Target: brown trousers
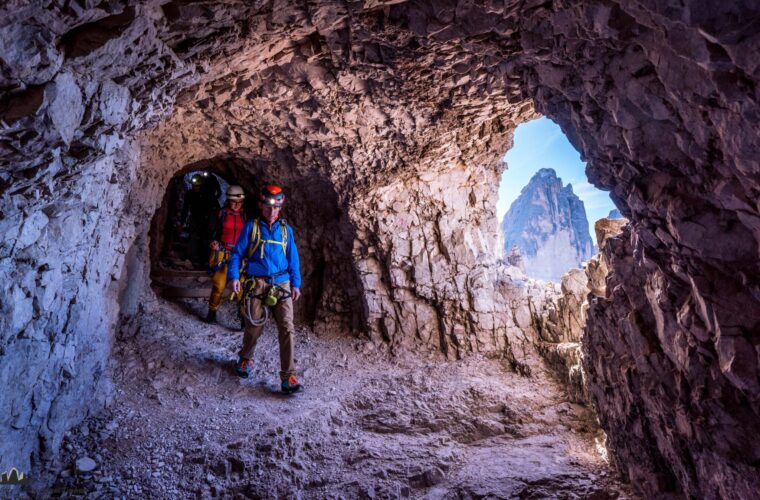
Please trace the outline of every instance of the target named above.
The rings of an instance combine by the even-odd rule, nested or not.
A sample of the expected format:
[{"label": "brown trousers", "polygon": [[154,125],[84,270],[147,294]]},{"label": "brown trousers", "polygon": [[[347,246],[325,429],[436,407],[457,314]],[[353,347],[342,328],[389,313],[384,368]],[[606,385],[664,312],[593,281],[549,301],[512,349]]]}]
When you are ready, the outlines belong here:
[{"label": "brown trousers", "polygon": [[[295,331],[293,320],[293,303],[292,298],[280,299],[272,312],[277,325],[281,367],[280,376],[282,380],[296,375],[293,356],[293,340]],[[258,339],[262,335],[264,326],[253,326],[246,317],[243,341],[243,345],[239,353],[242,358],[252,359]],[[251,316],[255,319],[263,317],[263,303],[259,300],[253,300]],[[257,295],[262,293],[270,286],[262,279],[256,279],[253,292]],[[290,284],[288,280],[278,285],[290,292]]]}]

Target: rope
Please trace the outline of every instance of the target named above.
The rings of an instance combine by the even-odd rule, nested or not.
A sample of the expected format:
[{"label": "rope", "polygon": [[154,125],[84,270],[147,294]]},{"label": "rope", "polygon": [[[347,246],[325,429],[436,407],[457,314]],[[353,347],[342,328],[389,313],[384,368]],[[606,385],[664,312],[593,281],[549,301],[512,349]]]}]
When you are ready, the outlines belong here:
[{"label": "rope", "polygon": [[253,300],[261,300],[260,298],[252,296],[252,294],[247,294],[245,299],[244,306],[244,312],[248,321],[254,326],[263,326],[269,318],[269,308],[265,306],[263,308],[264,313],[262,317],[258,319],[254,320],[252,316],[253,316]]},{"label": "rope", "polygon": [[[253,290],[255,285],[253,279],[245,282],[245,289],[243,290],[244,298],[243,310],[247,320],[254,326],[263,326],[270,317],[270,307],[264,302],[266,297],[271,293],[276,293],[280,296],[277,302],[290,298],[292,294],[276,284],[271,284],[265,291],[258,295],[253,295]],[[256,319],[253,318],[253,304],[254,300],[258,300],[262,303],[263,309],[263,317]]]},{"label": "rope", "polygon": [[[270,317],[270,307],[265,302],[265,298],[269,295],[275,293],[279,295],[278,301],[290,298],[292,294],[276,284],[270,284],[268,288],[259,295],[254,295],[253,292],[256,282],[252,279],[245,282],[243,293],[244,300],[243,305],[243,310],[246,317],[253,326],[263,326]],[[263,317],[256,319],[253,318],[253,306],[254,300],[261,301],[263,308]]]}]

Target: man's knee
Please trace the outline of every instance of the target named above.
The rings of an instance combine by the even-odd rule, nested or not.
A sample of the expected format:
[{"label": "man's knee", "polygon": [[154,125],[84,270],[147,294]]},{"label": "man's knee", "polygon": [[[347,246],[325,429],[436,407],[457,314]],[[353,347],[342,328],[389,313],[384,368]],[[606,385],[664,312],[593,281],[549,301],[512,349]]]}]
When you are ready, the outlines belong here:
[{"label": "man's knee", "polygon": [[293,302],[291,298],[286,299],[282,300],[277,304],[275,314],[275,318],[278,325],[289,325],[289,329],[293,329]]},{"label": "man's knee", "polygon": [[263,326],[256,326],[252,324],[246,320],[245,329],[244,328],[245,335],[253,339],[258,339],[262,335],[263,331]]}]

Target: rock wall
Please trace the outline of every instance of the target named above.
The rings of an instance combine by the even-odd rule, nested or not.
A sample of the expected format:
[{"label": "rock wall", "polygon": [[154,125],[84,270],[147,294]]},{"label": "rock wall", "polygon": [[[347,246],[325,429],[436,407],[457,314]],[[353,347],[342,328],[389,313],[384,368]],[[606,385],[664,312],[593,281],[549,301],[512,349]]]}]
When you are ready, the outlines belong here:
[{"label": "rock wall", "polygon": [[[145,277],[139,257],[156,197],[160,197],[160,183],[141,165],[139,149],[127,135],[168,111],[165,95],[172,89],[161,87],[159,72],[166,70],[165,82],[175,66],[155,42],[154,10],[128,9],[111,3],[82,10],[78,7],[42,9],[38,3],[6,2],[0,10],[0,189],[3,193],[0,223],[5,238],[0,245],[2,288],[0,295],[0,379],[5,387],[0,398],[0,431],[4,436],[0,446],[0,470],[16,467],[25,472],[55,459],[64,432],[112,398],[106,366],[120,315],[137,313]],[[109,45],[108,39],[118,40],[120,57],[88,57],[90,50]],[[138,88],[153,78],[158,89],[139,96]]]},{"label": "rock wall", "polygon": [[[707,331],[715,316],[706,316],[708,300],[692,288],[673,280],[671,269],[651,257],[644,258],[645,248],[627,229],[619,237],[610,239],[603,251],[603,257],[613,271],[608,277],[606,294],[591,301],[587,334],[584,340],[585,367],[591,381],[589,389],[600,409],[600,422],[609,432],[611,448],[630,479],[651,495],[683,489],[692,496],[751,498],[757,490],[757,466],[758,440],[745,430],[757,423],[757,401],[753,394],[755,355],[751,346],[741,344],[741,337],[718,335],[713,340]],[[619,389],[613,391],[603,389],[612,383]],[[685,321],[694,321],[687,330],[681,323]],[[610,330],[613,320],[617,327]]]},{"label": "rock wall", "polygon": [[441,172],[430,172],[373,191],[369,200],[352,207],[350,214],[357,230],[353,258],[359,272],[365,303],[368,328],[371,338],[406,348],[419,347],[441,350],[454,360],[472,351],[504,357],[520,369],[529,371],[534,351],[528,320],[520,327],[515,316],[517,310],[527,307],[527,298],[523,290],[515,285],[498,259],[500,253],[495,216],[493,212],[497,172],[467,168],[460,165]]},{"label": "rock wall", "polygon": [[[588,405],[594,404],[588,392],[587,378],[583,366],[583,342],[585,338],[589,304],[588,298],[605,297],[607,276],[611,265],[602,253],[596,253],[586,264],[583,269],[575,268],[569,270],[563,275],[559,287],[551,283],[544,285],[529,279],[531,285],[528,296],[536,334],[536,343],[540,354],[559,379],[563,382],[572,401]],[[594,225],[597,240],[603,248],[608,239],[619,236],[628,222],[625,218],[611,219],[599,219]]]},{"label": "rock wall", "polygon": [[[555,2],[553,11],[534,19],[533,38],[523,34],[525,56],[553,55],[525,72],[530,94],[535,95],[538,110],[555,118],[588,159],[587,173],[594,184],[611,189],[613,198],[631,223],[630,232],[609,250],[612,270],[607,282],[607,298],[591,305],[588,337],[584,342],[589,388],[612,446],[636,486],[649,497],[677,491],[695,497],[750,497],[758,490],[760,441],[748,437],[760,421],[757,336],[760,331],[759,207],[757,201],[758,137],[749,131],[757,127],[758,97],[757,93],[758,5],[750,4],[707,5],[692,1],[681,7],[653,2],[576,4]],[[585,21],[564,23],[571,18]]]},{"label": "rock wall", "polygon": [[[326,260],[318,311],[398,344],[447,349],[452,356],[480,348],[527,365],[507,319],[499,324],[482,295],[508,300],[510,287],[497,271],[482,272],[484,241],[495,231],[489,186],[515,125],[539,112],[556,120],[587,159],[589,181],[609,190],[632,227],[610,255],[607,295],[592,305],[587,355],[589,388],[616,453],[641,491],[653,497],[666,490],[700,497],[757,492],[758,443],[748,438],[758,422],[758,332],[760,328],[760,207],[758,203],[758,6],[752,3],[571,1],[498,3],[417,1],[317,2],[28,2],[12,0],[0,7],[0,188],[3,194],[2,226],[10,236],[2,243],[2,382],[15,388],[2,395],[4,440],[1,467],[26,466],[36,457],[53,454],[63,429],[80,418],[102,378],[120,295],[126,315],[139,308],[138,293],[120,280],[139,280],[148,222],[171,176],[191,164],[214,158],[245,160],[228,162],[240,177],[253,165],[272,170],[304,203],[293,217],[324,222],[321,236],[305,236],[313,261]],[[401,323],[418,307],[436,309],[440,333]],[[410,281],[408,266],[426,259],[449,276]],[[390,242],[407,234],[452,247],[408,249]],[[398,231],[382,222],[405,212],[415,223]],[[426,186],[428,172],[452,183]],[[452,285],[466,269],[468,286]],[[518,327],[524,314],[507,314]]]},{"label": "rock wall", "polygon": [[[556,288],[553,284],[545,285],[539,292],[530,294],[531,311],[533,316],[533,322],[537,331],[537,350],[557,377],[563,382],[571,401],[584,404],[590,404],[585,373],[582,367],[583,356],[581,342],[585,330],[587,305],[586,298],[589,292],[587,275],[583,269],[573,268],[562,277],[560,286]],[[539,284],[534,285],[539,289]]]},{"label": "rock wall", "polygon": [[[136,179],[137,164],[127,154],[115,154],[81,166],[87,177],[73,175],[55,176],[73,166],[65,158],[38,167],[38,176],[3,199],[1,228],[5,237],[0,248],[3,275],[0,323],[0,376],[4,386],[0,400],[4,438],[0,446],[4,466],[16,466],[23,471],[55,457],[64,431],[110,398],[109,383],[105,368],[114,338],[121,294],[126,285],[121,270],[135,235],[146,228],[139,221],[148,215],[130,190],[130,183],[113,181],[113,171],[118,170],[124,179]],[[129,145],[121,145],[123,153],[130,151]]]}]

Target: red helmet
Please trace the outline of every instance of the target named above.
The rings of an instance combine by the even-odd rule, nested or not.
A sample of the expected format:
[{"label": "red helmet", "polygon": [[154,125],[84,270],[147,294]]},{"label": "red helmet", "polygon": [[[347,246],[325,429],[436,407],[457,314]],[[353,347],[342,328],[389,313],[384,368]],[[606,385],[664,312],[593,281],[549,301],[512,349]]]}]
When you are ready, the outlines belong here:
[{"label": "red helmet", "polygon": [[274,184],[264,185],[260,192],[259,201],[265,205],[281,207],[285,200],[285,196],[281,187]]}]

